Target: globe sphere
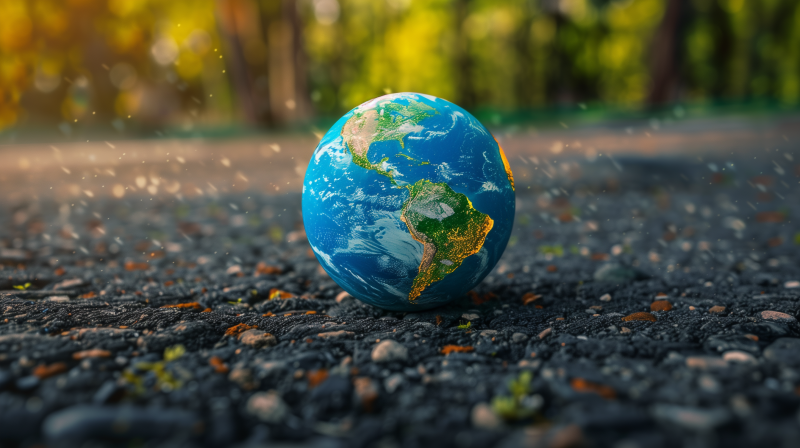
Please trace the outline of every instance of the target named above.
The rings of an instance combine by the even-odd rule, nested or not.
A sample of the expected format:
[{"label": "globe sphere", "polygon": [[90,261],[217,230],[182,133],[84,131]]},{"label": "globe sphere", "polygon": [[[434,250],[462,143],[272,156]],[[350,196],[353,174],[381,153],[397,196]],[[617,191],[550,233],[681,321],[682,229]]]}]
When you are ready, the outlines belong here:
[{"label": "globe sphere", "polygon": [[484,279],[498,262],[509,240],[515,211],[514,179],[503,150],[488,130],[468,112],[453,103],[429,95],[414,93],[396,93],[373,99],[358,106],[339,119],[323,137],[313,155],[305,175],[302,197],[303,220],[309,243],[321,266],[339,286],[359,300],[384,309],[398,311],[417,311],[443,305],[462,297]]}]

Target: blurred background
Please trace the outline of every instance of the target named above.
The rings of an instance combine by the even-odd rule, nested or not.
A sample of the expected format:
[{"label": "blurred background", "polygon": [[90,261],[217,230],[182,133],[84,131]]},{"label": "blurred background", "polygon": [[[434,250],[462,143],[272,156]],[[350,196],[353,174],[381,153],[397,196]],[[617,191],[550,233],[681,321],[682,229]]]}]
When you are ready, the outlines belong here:
[{"label": "blurred background", "polygon": [[176,1],[128,0],[0,0],[0,143],[45,139],[80,140],[101,135],[105,138],[174,135],[200,136],[228,130],[324,128],[345,112],[364,101],[388,92],[413,91],[433,94],[465,107],[490,126],[524,126],[563,123],[563,117],[587,119],[640,116],[679,119],[691,110],[714,114],[731,110],[792,112],[800,102],[800,3],[794,0],[207,0]]},{"label": "blurred background", "polygon": [[278,194],[300,191],[307,162],[323,133],[345,112],[367,100],[390,92],[413,91],[436,95],[465,107],[488,127],[506,150],[521,192],[542,192],[563,181],[580,179],[565,166],[603,161],[620,177],[622,164],[606,157],[687,157],[703,164],[698,155],[753,158],[751,153],[791,149],[800,136],[800,4],[795,0],[123,0],[0,0],[0,189],[13,204],[50,196],[63,203],[102,197],[177,200],[252,192]]}]

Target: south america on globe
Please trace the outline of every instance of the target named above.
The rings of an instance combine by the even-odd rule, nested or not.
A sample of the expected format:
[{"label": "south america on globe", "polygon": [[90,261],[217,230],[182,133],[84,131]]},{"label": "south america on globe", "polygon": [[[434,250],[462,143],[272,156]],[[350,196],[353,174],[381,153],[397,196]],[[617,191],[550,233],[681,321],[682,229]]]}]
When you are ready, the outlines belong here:
[{"label": "south america on globe", "polygon": [[370,100],[348,112],[324,135],[313,155],[305,175],[302,197],[302,210],[305,229],[313,251],[324,269],[339,286],[359,300],[384,309],[398,311],[418,311],[443,305],[463,296],[485,278],[498,262],[509,240],[515,212],[514,181],[510,167],[501,147],[487,129],[467,111],[448,101],[428,95],[415,93],[396,93]]}]

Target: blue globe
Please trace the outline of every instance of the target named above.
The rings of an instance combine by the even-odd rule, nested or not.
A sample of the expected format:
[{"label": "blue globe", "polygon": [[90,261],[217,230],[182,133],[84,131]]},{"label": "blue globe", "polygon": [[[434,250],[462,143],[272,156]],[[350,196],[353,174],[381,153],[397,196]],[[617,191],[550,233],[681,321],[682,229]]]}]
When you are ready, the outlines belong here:
[{"label": "blue globe", "polygon": [[514,182],[509,165],[501,148],[487,129],[464,109],[443,99],[416,93],[396,93],[370,100],[347,113],[325,134],[315,151],[305,175],[302,197],[303,219],[309,242],[319,262],[334,281],[355,298],[383,309],[398,311],[417,311],[443,305],[463,296],[485,278],[497,263],[510,239],[515,209]]}]

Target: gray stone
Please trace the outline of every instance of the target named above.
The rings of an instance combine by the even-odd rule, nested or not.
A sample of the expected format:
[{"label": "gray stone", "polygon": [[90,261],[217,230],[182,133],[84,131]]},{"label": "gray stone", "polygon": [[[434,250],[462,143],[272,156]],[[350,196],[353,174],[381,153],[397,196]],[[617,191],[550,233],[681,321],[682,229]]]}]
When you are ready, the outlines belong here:
[{"label": "gray stone", "polygon": [[107,380],[95,393],[92,399],[93,403],[101,405],[110,403],[110,402],[118,400],[124,393],[124,388],[117,384],[116,381],[111,380]]},{"label": "gray stone", "polygon": [[473,408],[471,412],[471,422],[474,427],[487,430],[498,430],[503,428],[503,423],[499,416],[496,415],[488,403],[478,403]]},{"label": "gray stone", "polygon": [[350,337],[354,336],[354,332],[342,330],[337,331],[323,332],[318,334],[317,336],[324,339],[334,339],[341,338]]},{"label": "gray stone", "polygon": [[350,294],[344,291],[342,291],[336,296],[335,300],[338,304],[345,305],[354,302],[355,300]]},{"label": "gray stone", "polygon": [[384,387],[389,394],[394,393],[405,381],[405,376],[401,373],[396,373],[391,375],[384,380]]},{"label": "gray stone", "polygon": [[594,280],[600,282],[625,283],[649,278],[649,276],[643,272],[635,268],[629,266],[625,266],[617,263],[609,263],[600,267],[594,274]]},{"label": "gray stone", "polygon": [[760,354],[759,343],[739,334],[731,334],[729,335],[715,335],[708,338],[704,343],[704,348],[708,351],[714,353],[720,353],[735,350],[748,352],[756,355]]},{"label": "gray stone", "polygon": [[316,403],[326,403],[333,408],[344,408],[350,400],[353,388],[352,383],[348,376],[333,374],[326,380],[312,390],[311,396],[311,400]]},{"label": "gray stone", "polygon": [[774,311],[766,310],[768,311],[762,311],[759,315],[762,319],[770,321],[785,322],[796,322],[796,318],[788,314],[782,312]]},{"label": "gray stone", "polygon": [[735,330],[747,334],[752,334],[758,337],[760,342],[771,342],[778,338],[788,336],[790,333],[788,326],[784,323],[769,321],[763,322],[749,322],[741,324],[738,324],[732,327]]},{"label": "gray stone", "polygon": [[511,338],[514,343],[520,343],[525,341],[529,338],[526,334],[520,333],[514,333]]},{"label": "gray stone", "polygon": [[187,438],[193,435],[200,421],[194,414],[180,409],[137,408],[130,406],[99,406],[77,405],[51,414],[42,425],[43,434],[50,444],[77,443],[94,439],[114,439],[118,440],[139,439],[168,439],[176,440],[182,436]]},{"label": "gray stone", "polygon": [[706,409],[668,404],[658,404],[652,407],[652,413],[653,417],[662,422],[668,424],[675,425],[682,428],[702,432],[709,431],[728,422],[732,417],[729,411],[724,408],[718,408]]},{"label": "gray stone", "polygon": [[767,360],[791,366],[800,366],[800,339],[796,338],[779,338],[767,347],[764,351],[763,355]]},{"label": "gray stone", "polygon": [[40,382],[39,378],[35,376],[31,375],[20,378],[16,381],[16,388],[24,392],[32,390],[39,386]]},{"label": "gray stone", "polygon": [[258,392],[252,395],[247,402],[246,408],[249,413],[255,416],[263,422],[276,424],[284,421],[289,415],[290,410],[288,406],[276,391],[271,391],[267,392]]},{"label": "gray stone", "polygon": [[240,342],[245,345],[255,348],[271,347],[277,345],[277,340],[272,334],[264,332],[263,330],[252,329],[242,333],[239,337]]},{"label": "gray stone", "polygon": [[373,349],[371,355],[372,362],[381,363],[399,361],[406,361],[408,358],[408,349],[398,342],[391,340],[384,340],[376,345]]},{"label": "gray stone", "polygon": [[748,364],[757,364],[758,360],[751,354],[743,351],[734,350],[732,351],[728,351],[723,354],[723,359],[728,362],[732,362]]}]

